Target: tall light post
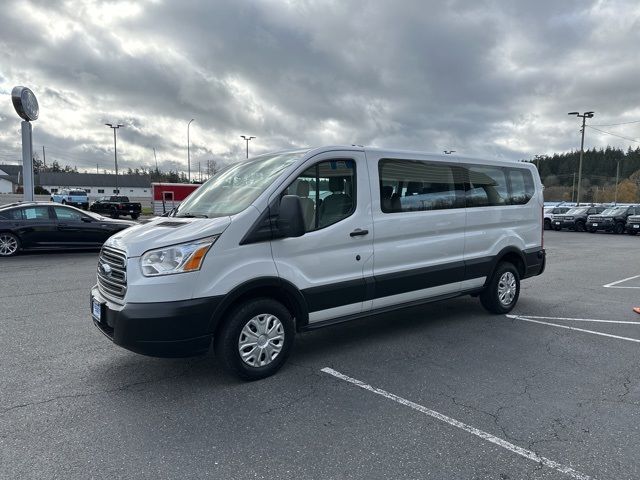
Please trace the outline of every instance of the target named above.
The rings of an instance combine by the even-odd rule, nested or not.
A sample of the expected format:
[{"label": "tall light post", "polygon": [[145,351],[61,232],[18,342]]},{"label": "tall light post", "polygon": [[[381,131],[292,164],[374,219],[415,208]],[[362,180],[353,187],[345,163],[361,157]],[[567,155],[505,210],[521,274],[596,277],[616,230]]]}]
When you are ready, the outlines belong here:
[{"label": "tall light post", "polygon": [[17,86],[13,88],[11,93],[13,106],[18,114],[23,120],[21,124],[22,150],[23,166],[22,165],[23,181],[23,195],[25,201],[34,201],[33,151],[32,138],[32,126],[31,122],[36,120],[39,115],[39,106],[36,97],[30,89],[22,86]]},{"label": "tall light post", "polygon": [[568,115],[574,115],[582,118],[581,139],[581,145],[579,161],[578,178],[577,194],[576,201],[576,205],[580,205],[581,193],[581,185],[582,167],[583,157],[584,141],[585,127],[586,119],[594,116],[594,111],[589,111],[582,114],[578,112],[569,112]]},{"label": "tall light post", "polygon": [[194,120],[195,119],[191,119],[188,123],[187,130],[187,137],[188,157],[188,179],[190,183],[190,146],[189,129],[190,125]]},{"label": "tall light post", "polygon": [[114,149],[115,171],[115,186],[116,194],[119,194],[118,183],[118,175],[117,152],[117,147],[116,130],[125,125],[119,124],[106,123],[105,125],[113,129],[114,141]]},{"label": "tall light post", "polygon": [[241,135],[241,139],[242,137],[246,142],[246,157],[248,160],[248,155],[249,151],[249,149],[248,151],[249,141],[256,138],[255,136],[249,136]]}]

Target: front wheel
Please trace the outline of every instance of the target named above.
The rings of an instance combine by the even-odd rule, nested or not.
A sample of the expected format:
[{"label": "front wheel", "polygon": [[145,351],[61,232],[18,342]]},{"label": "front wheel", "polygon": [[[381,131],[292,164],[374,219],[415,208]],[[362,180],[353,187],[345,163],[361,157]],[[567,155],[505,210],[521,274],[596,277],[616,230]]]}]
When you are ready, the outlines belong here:
[{"label": "front wheel", "polygon": [[7,232],[3,232],[5,233],[0,233],[0,257],[7,257],[11,256],[16,255],[20,248],[20,242],[17,236]]},{"label": "front wheel", "polygon": [[256,380],[265,378],[277,372],[285,362],[292,348],[295,332],[293,317],[287,308],[279,302],[269,298],[258,298],[247,302],[234,309],[214,337],[214,352],[223,369],[228,372],[244,380]]},{"label": "front wheel", "polygon": [[575,227],[576,232],[584,232],[585,230],[585,224],[586,223],[578,221],[580,222],[576,222]]},{"label": "front wheel", "polygon": [[485,309],[492,313],[499,314],[505,314],[512,310],[516,304],[519,296],[520,288],[520,280],[517,268],[512,264],[508,262],[501,262],[497,267],[486,288],[480,295],[480,299],[481,303]]},{"label": "front wheel", "polygon": [[550,219],[546,218],[544,220],[544,228],[545,230],[549,230],[551,227],[551,223]]}]

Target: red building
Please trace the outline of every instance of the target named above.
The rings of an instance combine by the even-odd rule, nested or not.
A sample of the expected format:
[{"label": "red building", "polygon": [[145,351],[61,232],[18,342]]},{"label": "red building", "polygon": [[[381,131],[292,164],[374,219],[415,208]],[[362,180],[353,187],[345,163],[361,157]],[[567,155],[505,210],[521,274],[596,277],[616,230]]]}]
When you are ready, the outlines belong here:
[{"label": "red building", "polygon": [[178,205],[200,186],[199,184],[173,183],[151,183],[152,193],[152,203],[154,215],[161,215],[169,211]]}]

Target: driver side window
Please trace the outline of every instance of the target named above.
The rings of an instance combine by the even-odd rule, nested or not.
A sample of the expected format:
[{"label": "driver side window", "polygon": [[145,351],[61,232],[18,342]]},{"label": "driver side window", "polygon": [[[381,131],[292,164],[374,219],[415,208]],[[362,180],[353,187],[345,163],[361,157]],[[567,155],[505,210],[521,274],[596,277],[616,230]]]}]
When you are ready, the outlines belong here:
[{"label": "driver side window", "polygon": [[349,216],[355,211],[356,201],[356,180],[355,161],[348,159],[340,159],[321,162],[304,171],[297,179],[293,181],[282,195],[295,195],[300,198],[305,222],[306,232],[314,231],[336,223]]}]

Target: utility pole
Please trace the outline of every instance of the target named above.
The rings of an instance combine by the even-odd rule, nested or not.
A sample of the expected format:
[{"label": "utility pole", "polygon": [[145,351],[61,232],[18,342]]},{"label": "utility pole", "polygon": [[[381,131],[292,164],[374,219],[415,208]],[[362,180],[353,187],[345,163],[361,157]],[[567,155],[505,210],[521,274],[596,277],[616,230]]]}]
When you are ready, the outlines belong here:
[{"label": "utility pole", "polygon": [[188,155],[188,179],[190,183],[190,146],[189,129],[190,125],[194,120],[195,119],[191,119],[188,123],[187,132],[187,137]]},{"label": "utility pole", "polygon": [[43,165],[45,171],[46,169],[46,160],[45,147],[43,144],[42,148],[43,154]]},{"label": "utility pole", "polygon": [[617,159],[616,176],[615,196],[614,201],[614,205],[617,205],[618,184],[619,178],[619,169],[620,159]]},{"label": "utility pole", "polygon": [[154,156],[156,168],[156,172],[159,172],[158,168],[158,164],[157,160],[156,151],[154,147],[153,150]]},{"label": "utility pole", "polygon": [[571,195],[572,202],[574,202],[575,190],[575,182],[576,172],[573,172],[573,176],[572,191],[572,197]]},{"label": "utility pole", "polygon": [[116,130],[124,126],[121,124],[116,124],[106,123],[105,125],[113,129],[114,141],[114,149],[115,171],[115,186],[116,194],[119,194],[118,183],[118,175],[117,152],[117,147]]},{"label": "utility pole", "polygon": [[578,180],[577,195],[576,204],[579,205],[581,198],[581,187],[582,167],[584,148],[584,144],[585,124],[587,118],[593,118],[595,112],[589,111],[582,114],[578,112],[569,112],[568,115],[574,115],[582,118],[581,139],[581,145],[579,161]]},{"label": "utility pole", "polygon": [[241,139],[242,137],[246,142],[246,157],[248,160],[249,148],[248,150],[249,145],[249,141],[256,138],[255,136],[249,136],[241,135]]},{"label": "utility pole", "polygon": [[96,164],[96,174],[99,174],[99,164]]},{"label": "utility pole", "polygon": [[202,183],[201,165],[201,164],[200,160],[198,163],[198,170],[199,178],[199,182]]}]

